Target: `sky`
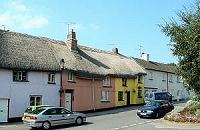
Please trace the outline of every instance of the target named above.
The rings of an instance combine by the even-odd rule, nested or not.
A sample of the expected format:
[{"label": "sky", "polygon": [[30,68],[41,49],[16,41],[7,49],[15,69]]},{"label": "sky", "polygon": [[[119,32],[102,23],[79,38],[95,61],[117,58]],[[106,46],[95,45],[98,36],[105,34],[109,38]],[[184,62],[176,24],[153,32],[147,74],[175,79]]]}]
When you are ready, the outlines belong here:
[{"label": "sky", "polygon": [[177,12],[183,9],[183,6],[190,7],[196,0],[0,0],[0,29],[4,29],[16,32],[24,33],[36,36],[46,37],[58,40],[66,41],[68,30],[68,28],[73,28],[76,32],[78,43],[82,45],[105,50],[110,51],[114,48],[118,48],[119,53],[129,56],[139,58],[142,52],[149,54],[150,60],[163,63],[177,63],[177,58],[172,55],[172,51],[170,49],[170,39],[162,33],[158,25],[159,24],[164,24],[164,21],[169,21],[172,17],[178,21]]}]

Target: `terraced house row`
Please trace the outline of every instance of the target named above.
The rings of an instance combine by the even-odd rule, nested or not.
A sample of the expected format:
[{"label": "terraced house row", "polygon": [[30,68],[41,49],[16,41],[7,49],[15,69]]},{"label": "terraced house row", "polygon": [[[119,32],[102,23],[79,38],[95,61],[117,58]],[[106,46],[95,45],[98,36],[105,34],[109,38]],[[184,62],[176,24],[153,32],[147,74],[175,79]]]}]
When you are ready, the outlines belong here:
[{"label": "terraced house row", "polygon": [[144,76],[146,73],[143,67],[138,64],[134,59],[125,56],[119,53],[117,48],[114,48],[111,52],[83,46],[77,43],[76,35],[74,31],[70,31],[65,42],[42,37],[38,37],[9,31],[0,30],[0,110],[0,122],[6,122],[13,119],[21,117],[26,108],[31,105],[38,105],[42,104],[67,107],[67,109],[75,111],[86,111],[110,108],[129,105],[132,104],[144,104]]}]

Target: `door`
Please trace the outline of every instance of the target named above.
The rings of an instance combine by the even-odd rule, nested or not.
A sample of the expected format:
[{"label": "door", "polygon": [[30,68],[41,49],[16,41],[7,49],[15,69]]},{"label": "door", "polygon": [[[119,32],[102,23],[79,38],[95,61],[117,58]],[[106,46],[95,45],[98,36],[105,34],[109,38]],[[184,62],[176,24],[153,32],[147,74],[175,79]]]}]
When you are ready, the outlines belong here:
[{"label": "door", "polygon": [[7,122],[8,120],[7,121],[8,117],[8,99],[0,99],[0,122]]},{"label": "door", "polygon": [[65,108],[70,111],[72,111],[72,92],[66,92],[65,95]]},{"label": "door", "polygon": [[130,91],[128,91],[127,94],[127,105],[130,105]]}]

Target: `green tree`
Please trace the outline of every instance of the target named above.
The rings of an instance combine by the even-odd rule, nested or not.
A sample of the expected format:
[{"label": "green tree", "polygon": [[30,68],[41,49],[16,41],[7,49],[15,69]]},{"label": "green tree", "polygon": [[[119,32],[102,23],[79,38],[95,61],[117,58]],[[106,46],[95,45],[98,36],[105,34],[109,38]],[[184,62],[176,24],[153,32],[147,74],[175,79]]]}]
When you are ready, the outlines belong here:
[{"label": "green tree", "polygon": [[195,2],[195,4],[190,8],[185,8],[177,13],[177,15],[179,19],[177,20],[172,19],[170,22],[166,22],[163,24],[158,26],[162,27],[161,28],[161,31],[165,33],[166,36],[170,37],[170,39],[171,43],[170,43],[173,54],[174,55],[179,58],[178,59],[177,70],[178,74],[182,76],[184,80],[185,83],[189,85],[188,88],[193,89],[196,93],[200,94],[200,2],[199,0]]}]

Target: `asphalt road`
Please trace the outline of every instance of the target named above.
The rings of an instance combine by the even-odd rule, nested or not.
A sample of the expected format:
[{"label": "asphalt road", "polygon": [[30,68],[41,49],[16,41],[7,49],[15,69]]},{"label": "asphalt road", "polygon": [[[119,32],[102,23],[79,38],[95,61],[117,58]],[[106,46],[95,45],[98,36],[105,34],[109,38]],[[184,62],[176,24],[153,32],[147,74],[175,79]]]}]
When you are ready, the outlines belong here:
[{"label": "asphalt road", "polygon": [[[194,124],[190,125],[186,124],[179,124],[175,123],[167,122],[162,119],[140,119],[140,118],[136,116],[137,107],[129,107],[127,108],[123,108],[115,110],[101,112],[99,113],[94,113],[88,114],[87,122],[85,123],[81,126],[77,126],[73,124],[71,125],[67,125],[54,127],[51,129],[56,130],[196,130],[200,130],[200,124]],[[21,123],[16,123],[12,124],[0,124],[0,130],[26,130],[30,129],[29,127],[25,126]],[[95,114],[100,116],[94,116]],[[183,104],[178,104],[181,105]]]}]

